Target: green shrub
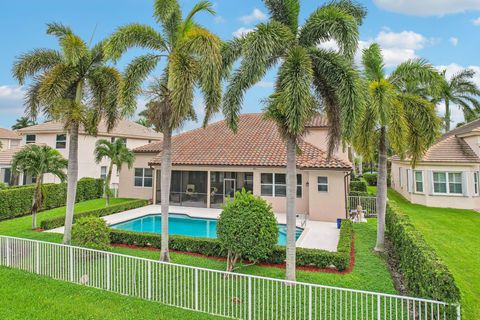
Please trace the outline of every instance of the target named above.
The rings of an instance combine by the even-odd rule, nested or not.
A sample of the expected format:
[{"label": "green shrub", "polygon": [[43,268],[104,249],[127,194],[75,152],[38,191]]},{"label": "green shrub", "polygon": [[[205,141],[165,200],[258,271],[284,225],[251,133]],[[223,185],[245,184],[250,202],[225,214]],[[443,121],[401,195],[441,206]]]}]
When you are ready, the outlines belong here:
[{"label": "green shrub", "polygon": [[110,230],[105,221],[98,217],[93,216],[89,216],[78,219],[72,228],[72,245],[78,246],[85,247],[98,250],[110,250]]},{"label": "green shrub", "polygon": [[367,185],[365,181],[357,180],[355,181],[351,181],[350,184],[350,191],[354,191],[365,192],[367,191]]},{"label": "green shrub", "polygon": [[[346,270],[350,265],[350,259],[351,245],[353,233],[353,227],[351,221],[343,220],[341,226],[339,242],[337,252],[333,252],[317,249],[297,248],[297,257],[296,262],[297,266],[311,266],[321,268],[328,268],[333,266],[340,271]],[[178,251],[196,253],[214,257],[227,257],[227,252],[222,246],[218,239],[200,238],[176,235],[169,235],[169,248]],[[110,235],[112,244],[124,244],[145,247],[161,248],[161,235],[153,233],[141,233],[116,229],[112,229]],[[258,261],[273,264],[283,264],[285,261],[286,253],[285,246],[276,245],[270,255],[264,259]]]},{"label": "green shrub", "polygon": [[0,182],[0,190],[8,188],[8,185],[6,183],[2,182]]},{"label": "green shrub", "polygon": [[[0,191],[0,220],[3,220],[30,214],[32,200],[34,189],[34,185],[27,185],[25,186],[9,187]],[[59,184],[44,184],[43,187],[45,198],[45,200],[41,210],[46,210],[59,207],[64,206],[66,201],[66,183],[61,183]],[[77,202],[94,199],[102,197],[102,179],[87,178],[83,178],[78,181],[77,188]]]},{"label": "green shrub", "polygon": [[222,247],[228,252],[227,257],[227,271],[233,271],[236,262],[240,259],[246,259],[250,261],[256,262],[269,256],[273,250],[278,240],[278,230],[277,221],[270,205],[264,199],[257,197],[244,189],[240,192],[236,192],[233,200],[227,202],[220,215],[217,226],[217,235]]},{"label": "green shrub", "polygon": [[363,177],[366,181],[369,186],[376,186],[377,184],[377,174],[375,173],[365,173],[363,176]]},{"label": "green shrub", "polygon": [[409,218],[397,207],[393,201],[389,201],[387,208],[386,221],[386,225],[389,239],[392,245],[393,253],[398,261],[398,268],[405,280],[409,293],[419,297],[454,303],[460,302],[460,292],[451,273],[445,264],[441,261],[432,248],[428,245],[419,231],[415,229]]},{"label": "green shrub", "polygon": [[349,196],[357,196],[364,197],[371,196],[367,193],[369,192],[359,191],[350,191],[349,194]]},{"label": "green shrub", "polygon": [[[144,206],[148,204],[148,200],[138,199],[133,199],[133,200],[116,204],[101,208],[82,212],[78,213],[74,213],[74,222],[80,218],[92,216],[101,217],[120,212]],[[52,229],[63,226],[66,218],[62,216],[58,217],[41,221],[40,226],[42,229],[47,230]]]}]

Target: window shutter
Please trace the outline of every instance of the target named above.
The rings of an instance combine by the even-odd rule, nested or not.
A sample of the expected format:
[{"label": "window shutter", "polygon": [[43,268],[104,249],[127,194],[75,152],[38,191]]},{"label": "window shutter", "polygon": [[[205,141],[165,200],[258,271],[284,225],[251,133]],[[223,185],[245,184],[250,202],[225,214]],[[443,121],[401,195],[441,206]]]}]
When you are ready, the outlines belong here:
[{"label": "window shutter", "polygon": [[470,173],[468,172],[463,171],[461,175],[462,175],[462,189],[464,197],[469,195],[468,191],[467,174],[469,177]]},{"label": "window shutter", "polygon": [[407,183],[408,181],[407,189],[409,193],[412,193],[413,191],[413,176],[412,171],[411,169],[407,169]]},{"label": "window shutter", "polygon": [[426,170],[427,176],[428,193],[429,195],[433,195],[434,194],[433,177],[433,172],[430,170]]}]

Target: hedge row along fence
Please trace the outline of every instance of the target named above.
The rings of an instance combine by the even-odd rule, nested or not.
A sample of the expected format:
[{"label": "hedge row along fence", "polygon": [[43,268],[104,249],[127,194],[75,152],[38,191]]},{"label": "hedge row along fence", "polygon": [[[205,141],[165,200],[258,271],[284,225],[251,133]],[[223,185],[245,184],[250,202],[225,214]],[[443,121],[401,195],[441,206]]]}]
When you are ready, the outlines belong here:
[{"label": "hedge row along fence", "polygon": [[[129,201],[93,210],[74,213],[74,223],[78,218],[88,217],[92,216],[101,217],[120,212],[145,206],[148,204],[148,200],[138,199],[133,199]],[[57,228],[63,226],[65,221],[65,217],[59,217],[55,218],[43,220],[40,224],[40,227],[45,230]]]},{"label": "hedge row along fence", "polygon": [[421,234],[411,223],[409,217],[402,212],[396,205],[394,201],[389,201],[387,209],[386,221],[386,225],[389,238],[392,244],[393,253],[398,260],[398,267],[405,280],[408,291],[413,295],[451,303],[456,303],[460,302],[460,292],[454,280],[453,276],[447,267],[439,258],[434,251],[426,242]]},{"label": "hedge row along fence", "polygon": [[[342,222],[337,252],[333,252],[317,249],[297,248],[296,255],[297,266],[312,266],[320,268],[328,268],[332,266],[339,271],[343,271],[348,269],[350,265],[350,255],[352,248],[353,227],[351,222],[346,220]],[[227,253],[222,248],[220,243],[217,239],[203,238],[175,235],[169,235],[169,249],[185,252],[196,253],[214,257],[226,257]],[[110,235],[112,244],[119,244],[132,245],[142,247],[146,247],[161,248],[161,235],[152,233],[143,233],[114,229],[112,229]],[[285,262],[286,256],[286,250],[284,246],[276,246],[271,256],[262,262],[274,264],[281,264]]]},{"label": "hedge row along fence", "polygon": [[[13,218],[30,214],[34,189],[34,185],[28,185],[24,186],[12,187],[0,190],[0,220]],[[43,189],[45,200],[41,210],[45,210],[65,206],[66,200],[67,186],[65,182],[58,184],[44,184]],[[83,178],[78,181],[76,197],[76,202],[80,202],[97,198],[101,198],[103,194],[103,179]]]}]

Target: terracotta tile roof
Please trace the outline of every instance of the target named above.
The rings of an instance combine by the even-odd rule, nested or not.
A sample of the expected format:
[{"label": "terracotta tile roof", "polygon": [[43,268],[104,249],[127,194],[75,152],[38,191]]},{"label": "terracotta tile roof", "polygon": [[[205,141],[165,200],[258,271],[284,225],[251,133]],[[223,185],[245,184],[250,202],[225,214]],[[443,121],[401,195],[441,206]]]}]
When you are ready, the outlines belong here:
[{"label": "terracotta tile roof", "polygon": [[[127,120],[120,120],[114,128],[109,132],[107,132],[107,128],[105,122],[101,120],[98,130],[98,135],[133,138],[156,140],[161,140],[162,135],[149,128],[147,128],[133,121]],[[17,131],[23,134],[31,133],[50,132],[65,132],[64,127],[62,123],[53,121],[49,121],[44,123],[20,129]],[[80,129],[81,133],[85,133],[83,129]]]},{"label": "terracotta tile roof", "polygon": [[22,138],[17,132],[4,128],[0,128],[0,139],[8,139],[21,140]]},{"label": "terracotta tile roof", "polygon": [[[428,162],[443,162],[466,163],[472,162],[475,163],[480,163],[480,159],[464,139],[459,136],[472,132],[480,132],[480,119],[472,122],[448,132],[438,139],[438,141],[429,148],[423,157],[421,161]],[[397,161],[401,159],[397,156],[393,156],[391,160]]]},{"label": "terracotta tile roof", "polygon": [[0,164],[7,164],[7,165],[11,164],[12,157],[19,151],[24,147],[22,146],[17,146],[19,147],[14,147],[9,149],[1,150],[0,153]]},{"label": "terracotta tile roof", "polygon": [[[227,126],[223,120],[209,125],[205,129],[201,128],[182,133],[172,138],[172,164],[177,165],[217,165],[286,167],[286,147],[274,123],[263,118],[263,114],[245,114],[240,117],[238,132],[234,134]],[[297,164],[299,168],[322,168],[351,169],[351,163],[335,158],[327,159],[326,152],[304,141],[300,141],[299,146],[303,153],[297,157]],[[134,149],[135,152],[159,152],[150,162],[151,165],[160,165],[162,143],[151,143],[151,144]]]},{"label": "terracotta tile roof", "polygon": [[328,124],[327,119],[324,115],[320,114],[318,114],[307,123],[306,127],[309,128],[315,128],[328,127]]}]

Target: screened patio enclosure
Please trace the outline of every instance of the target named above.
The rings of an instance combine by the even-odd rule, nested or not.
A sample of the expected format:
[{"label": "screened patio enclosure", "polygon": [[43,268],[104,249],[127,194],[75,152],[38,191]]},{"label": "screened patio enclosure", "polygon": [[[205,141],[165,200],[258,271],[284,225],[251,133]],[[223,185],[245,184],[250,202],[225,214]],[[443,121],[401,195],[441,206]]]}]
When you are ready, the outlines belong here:
[{"label": "screened patio enclosure", "polygon": [[[174,205],[194,207],[205,207],[220,208],[223,203],[229,198],[234,197],[235,192],[244,188],[248,191],[253,191],[253,172],[227,172],[205,171],[182,171],[174,170],[172,172],[170,196],[170,204]],[[161,203],[161,194],[160,171],[156,170],[156,202]]]}]

